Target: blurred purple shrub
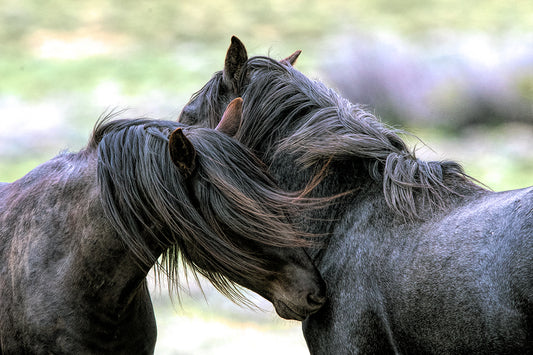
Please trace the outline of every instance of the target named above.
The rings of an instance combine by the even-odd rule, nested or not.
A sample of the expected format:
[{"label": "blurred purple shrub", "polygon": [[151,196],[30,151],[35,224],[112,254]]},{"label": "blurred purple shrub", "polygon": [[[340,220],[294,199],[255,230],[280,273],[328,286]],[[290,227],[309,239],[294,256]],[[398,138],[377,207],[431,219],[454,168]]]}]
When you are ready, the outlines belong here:
[{"label": "blurred purple shrub", "polygon": [[453,37],[442,35],[430,42],[414,44],[390,37],[375,39],[362,36],[335,38],[328,49],[326,58],[321,58],[321,71],[327,82],[339,90],[342,95],[353,102],[365,104],[386,122],[416,125],[431,125],[453,129],[475,124],[490,124],[510,122],[519,122],[533,124],[533,37],[525,38],[492,40],[481,35],[461,37],[457,35]]}]

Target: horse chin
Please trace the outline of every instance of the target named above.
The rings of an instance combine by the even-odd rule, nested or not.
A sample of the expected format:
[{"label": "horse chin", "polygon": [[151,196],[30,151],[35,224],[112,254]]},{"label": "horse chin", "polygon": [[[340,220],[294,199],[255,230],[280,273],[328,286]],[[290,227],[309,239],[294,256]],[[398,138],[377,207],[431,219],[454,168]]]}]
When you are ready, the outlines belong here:
[{"label": "horse chin", "polygon": [[307,312],[299,310],[296,310],[294,304],[292,308],[289,305],[279,300],[273,302],[273,304],[277,314],[282,318],[289,320],[295,320],[302,321],[306,319],[308,315],[309,315],[315,312]]}]

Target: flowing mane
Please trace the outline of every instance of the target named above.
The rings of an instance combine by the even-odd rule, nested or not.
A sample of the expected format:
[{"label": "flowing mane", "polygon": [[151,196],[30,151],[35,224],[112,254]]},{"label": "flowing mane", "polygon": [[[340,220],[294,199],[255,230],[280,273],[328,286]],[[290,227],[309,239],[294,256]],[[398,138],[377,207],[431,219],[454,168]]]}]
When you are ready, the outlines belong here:
[{"label": "flowing mane", "polygon": [[[195,277],[197,273],[204,275],[219,291],[236,301],[247,302],[234,283],[219,272],[223,270],[239,279],[243,274],[257,273],[258,277],[268,274],[253,251],[237,247],[229,236],[238,235],[244,241],[248,239],[268,245],[288,247],[309,245],[288,221],[287,217],[296,204],[293,197],[276,190],[274,183],[266,173],[263,164],[251,154],[243,155],[246,151],[235,141],[221,133],[206,128],[190,128],[176,122],[144,119],[130,120],[112,120],[108,117],[101,120],[95,128],[88,147],[98,150],[98,177],[104,210],[125,245],[133,251],[140,262],[148,266],[156,263],[158,273],[166,274],[172,289],[179,288],[178,263],[190,269]],[[191,181],[184,182],[184,178],[171,160],[168,150],[169,134],[178,127],[182,128],[197,150],[197,176]],[[158,262],[152,252],[154,246],[162,250],[162,259]],[[146,230],[151,235],[147,239]],[[240,191],[247,191],[246,196]]]},{"label": "flowing mane", "polygon": [[[354,158],[362,159],[371,177],[383,183],[383,192],[388,205],[397,213],[409,218],[419,217],[420,207],[443,208],[448,195],[460,194],[459,189],[453,188],[447,181],[458,179],[470,186],[474,185],[458,163],[450,161],[427,162],[418,159],[399,136],[401,132],[385,125],[361,106],[352,104],[321,83],[311,80],[284,62],[279,62],[267,57],[252,57],[245,63],[241,80],[244,104],[243,109],[243,122],[236,138],[256,151],[267,152],[263,155],[274,157],[281,152],[298,153],[300,168],[306,168],[320,162],[348,160]],[[288,137],[277,137],[275,132],[292,132]],[[262,147],[257,144],[268,142]],[[254,85],[246,85],[249,80]]]}]

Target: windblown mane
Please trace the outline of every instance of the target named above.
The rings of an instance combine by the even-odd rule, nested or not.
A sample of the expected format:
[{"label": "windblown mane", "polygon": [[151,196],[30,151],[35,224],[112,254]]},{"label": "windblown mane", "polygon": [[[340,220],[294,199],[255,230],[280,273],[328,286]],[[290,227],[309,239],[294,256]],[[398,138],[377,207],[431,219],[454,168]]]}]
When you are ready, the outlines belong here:
[{"label": "windblown mane", "polygon": [[[274,157],[281,152],[297,153],[302,168],[307,168],[319,162],[348,160],[354,158],[362,159],[372,178],[383,183],[383,191],[387,204],[397,213],[409,218],[419,217],[420,208],[444,208],[447,196],[461,193],[447,183],[447,179],[459,180],[470,186],[476,186],[466,174],[458,163],[450,161],[428,162],[419,160],[399,136],[401,132],[383,124],[361,106],[352,104],[322,84],[311,80],[287,64],[265,57],[253,57],[248,60],[242,70],[246,75],[242,76],[240,83],[244,101],[242,126],[236,138],[255,151],[266,152],[265,156]],[[277,132],[292,132],[288,137],[277,137]],[[256,145],[266,143],[260,148]]]},{"label": "windblown mane", "polygon": [[220,72],[216,72],[209,82],[191,97],[191,101],[195,100],[200,94],[203,98],[199,111],[205,114],[204,118],[208,120],[199,122],[194,121],[189,123],[189,125],[201,126],[215,128],[223,114],[223,109],[225,109],[216,104],[227,94],[222,88],[224,87],[223,82],[223,75],[221,71]]},{"label": "windblown mane", "polygon": [[[237,142],[214,130],[188,127],[176,122],[144,119],[111,121],[106,117],[96,125],[89,147],[98,149],[98,178],[101,190],[102,201],[106,214],[126,246],[134,252],[140,263],[148,267],[155,264],[159,272],[167,275],[172,289],[179,288],[178,267],[180,254],[183,266],[203,275],[225,295],[237,301],[246,301],[235,284],[220,273],[238,276],[253,273],[262,276],[269,274],[263,267],[259,256],[236,245],[235,236],[268,245],[295,247],[309,245],[287,220],[292,208],[298,205],[293,197],[278,191],[266,172],[262,163]],[[186,181],[172,162],[168,150],[169,133],[181,126],[187,137],[195,147],[197,154],[196,176]],[[154,247],[161,250],[162,256],[159,262],[152,251]]]}]

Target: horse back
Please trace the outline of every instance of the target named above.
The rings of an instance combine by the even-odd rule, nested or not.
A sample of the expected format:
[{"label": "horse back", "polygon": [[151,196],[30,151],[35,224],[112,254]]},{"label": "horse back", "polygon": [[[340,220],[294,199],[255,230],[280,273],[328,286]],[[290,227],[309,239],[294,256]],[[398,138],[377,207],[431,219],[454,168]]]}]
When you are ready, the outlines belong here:
[{"label": "horse back", "polygon": [[[404,280],[399,295],[408,301],[398,313],[417,324],[424,325],[419,329],[427,332],[426,341],[434,346],[433,350],[453,353],[461,348],[484,352],[533,351],[533,188],[494,193],[489,192],[478,195],[453,209],[441,219],[437,218],[422,225],[411,260],[397,277]],[[405,329],[398,327],[407,339],[416,339],[419,335],[414,336]],[[421,343],[419,339],[411,344]],[[411,350],[419,348],[414,345]]]},{"label": "horse back", "polygon": [[[498,229],[503,237],[503,242],[501,243],[498,263],[501,270],[508,270],[508,275],[509,289],[513,294],[515,302],[527,313],[529,318],[530,333],[533,337],[533,287],[533,187],[529,188],[494,194],[497,204],[499,195],[505,198],[500,205],[501,212],[499,220],[501,225]],[[505,279],[505,273],[499,275]]]},{"label": "horse back", "polygon": [[0,182],[0,215],[4,209],[5,201],[4,195],[5,195],[10,185],[10,183],[4,182]]}]

